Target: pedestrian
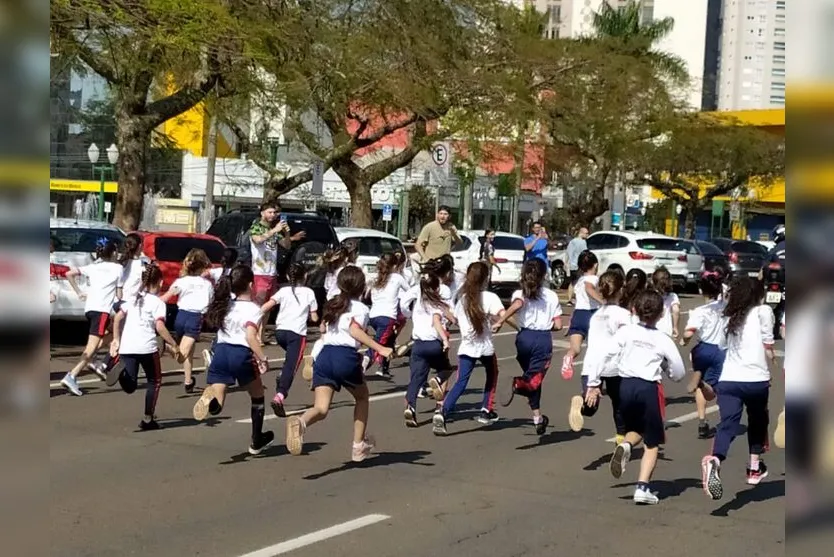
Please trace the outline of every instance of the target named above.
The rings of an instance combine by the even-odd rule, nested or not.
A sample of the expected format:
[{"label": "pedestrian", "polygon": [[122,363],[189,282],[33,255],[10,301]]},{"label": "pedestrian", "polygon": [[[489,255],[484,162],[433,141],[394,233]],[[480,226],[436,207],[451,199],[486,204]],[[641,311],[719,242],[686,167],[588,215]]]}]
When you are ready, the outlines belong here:
[{"label": "pedestrian", "polygon": [[[440,411],[445,390],[444,386],[449,377],[448,367],[449,335],[444,325],[451,310],[441,291],[443,287],[440,279],[436,274],[425,272],[420,276],[420,282],[417,287],[418,291],[411,314],[412,318],[412,333],[413,347],[409,362],[410,368],[410,378],[406,396],[406,408],[404,412],[404,419],[406,427],[417,427],[417,412],[416,407],[418,395],[428,382],[436,402],[436,412]],[[430,369],[436,370],[436,375],[429,379]]]},{"label": "pedestrian", "polygon": [[197,381],[192,377],[193,367],[193,354],[195,345],[199,339],[202,329],[204,315],[210,304],[214,289],[213,283],[203,275],[211,268],[211,263],[204,251],[195,247],[189,251],[183,261],[180,275],[161,298],[166,305],[172,297],[177,296],[177,314],[175,319],[174,330],[179,343],[179,363],[183,364],[184,380],[184,389],[186,393],[192,393]]},{"label": "pedestrian", "polygon": [[422,229],[415,244],[415,248],[422,261],[426,261],[440,257],[451,252],[452,246],[463,242],[456,228],[450,220],[450,211],[447,206],[441,205],[437,211],[435,220],[425,225]]},{"label": "pedestrian", "polygon": [[386,358],[391,356],[392,350],[377,343],[366,331],[369,319],[369,308],[359,300],[364,295],[366,288],[364,273],[358,267],[348,266],[338,276],[339,293],[325,304],[322,321],[327,330],[323,336],[323,346],[314,363],[312,384],[314,392],[314,405],[301,416],[293,416],[287,422],[286,447],[292,455],[300,455],[303,451],[303,439],[308,427],[326,418],[330,408],[334,394],[344,387],[355,399],[352,461],[357,462],[367,459],[374,447],[373,439],[366,434],[369,410],[369,394],[367,385],[364,380],[361,358],[357,351],[361,344],[372,348]]},{"label": "pedestrian", "polygon": [[[396,272],[400,261],[393,253],[386,253],[381,256],[377,263],[377,276],[370,289],[371,304],[369,316],[370,325],[375,331],[374,340],[379,344],[393,349],[396,342],[397,327],[399,312],[399,295],[408,289],[408,283],[402,275]],[[391,379],[389,359],[379,357],[375,350],[369,349],[366,356],[369,363],[378,363],[380,367],[376,375],[386,379]],[[363,369],[367,369],[363,359]]]},{"label": "pedestrian", "polygon": [[356,242],[352,240],[345,240],[337,249],[326,252],[323,258],[326,272],[324,286],[326,293],[326,298],[328,301],[334,298],[339,293],[338,282],[338,277],[343,270],[349,266],[359,268],[356,264],[358,257],[358,246]]},{"label": "pedestrian", "polygon": [[610,470],[614,478],[620,479],[625,470],[633,449],[642,441],[644,446],[637,483],[632,500],[638,504],[657,504],[659,500],[656,494],[652,492],[650,483],[659,456],[659,446],[665,442],[665,397],[662,384],[664,370],[673,381],[680,381],[685,375],[684,364],[675,342],[667,335],[659,331],[656,326],[663,313],[663,297],[655,291],[649,290],[638,295],[634,303],[635,312],[640,320],[639,324],[630,324],[620,327],[604,357],[612,365],[616,367],[621,378],[620,389],[620,408],[626,432],[624,440],[615,447],[610,463]]},{"label": "pedestrian", "polygon": [[208,276],[215,284],[219,281],[221,277],[228,275],[237,262],[238,256],[238,251],[232,247],[226,247],[224,249],[220,264],[220,267],[211,268],[208,272]]},{"label": "pedestrian", "polygon": [[580,256],[578,260],[579,269],[582,274],[577,281],[575,290],[576,300],[575,308],[572,314],[568,332],[570,345],[562,363],[561,374],[565,380],[572,379],[574,372],[574,358],[580,354],[583,341],[587,338],[590,324],[590,320],[594,313],[604,301],[597,288],[599,279],[597,275],[598,263],[597,257],[590,251],[586,250]]},{"label": "pedestrian", "polygon": [[136,233],[132,233],[127,235],[122,245],[120,256],[120,261],[124,267],[124,271],[117,285],[117,289],[116,296],[117,302],[114,308],[114,312],[118,312],[118,307],[122,301],[129,300],[133,300],[141,288],[144,268],[150,261],[142,256],[142,237]]},{"label": "pedestrian", "polygon": [[549,263],[547,255],[549,244],[549,237],[545,228],[539,221],[532,223],[531,234],[524,239],[525,259],[537,258],[543,260],[547,267]]},{"label": "pedestrian", "polygon": [[671,275],[665,266],[661,266],[656,269],[651,277],[652,287],[663,297],[664,307],[663,315],[658,323],[658,329],[671,337],[675,339],[679,339],[680,306],[680,302],[678,297],[673,288],[672,279]]},{"label": "pedestrian", "polygon": [[[66,274],[67,280],[78,297],[85,302],[84,309],[89,331],[87,342],[78,362],[61,381],[62,386],[75,396],[79,396],[83,394],[77,383],[77,376],[84,370],[88,368],[97,374],[102,380],[106,379],[106,364],[93,362],[96,352],[100,349],[109,330],[111,314],[116,297],[117,288],[125,270],[124,266],[117,262],[118,244],[111,239],[104,237],[97,240],[94,257],[94,263],[80,267],[72,267]],[[75,277],[82,276],[87,277],[88,287],[84,293],[79,288]]]},{"label": "pedestrian", "polygon": [[486,229],[484,234],[483,241],[479,253],[479,260],[487,264],[490,270],[490,280],[492,276],[493,269],[498,269],[495,258],[495,251],[494,242],[496,234],[494,230],[490,229]]},{"label": "pedestrian", "polygon": [[[143,417],[138,427],[143,431],[157,430],[161,428],[156,420],[155,412],[162,381],[162,374],[157,339],[158,335],[171,346],[176,346],[176,342],[166,327],[166,305],[158,296],[163,284],[163,274],[158,266],[152,264],[145,267],[140,280],[139,291],[124,300],[114,317],[113,332],[113,339],[110,346],[110,356],[118,359],[120,365],[114,366],[109,370],[105,381],[109,387],[119,383],[124,393],[131,394],[137,390],[139,367],[143,369],[147,382]],[[175,356],[180,352],[175,347]]]},{"label": "pedestrian", "polygon": [[724,313],[727,318],[727,351],[721,375],[716,388],[720,419],[713,442],[711,453],[702,459],[703,488],[711,499],[716,500],[723,496],[723,486],[719,471],[728,454],[731,443],[738,434],[742,411],[746,408],[747,418],[747,435],[749,454],[746,477],[747,485],[757,485],[769,474],[761,455],[767,450],[769,421],[768,407],[771,376],[769,365],[775,358],[773,347],[774,320],[771,307],[760,305],[765,293],[762,282],[745,276],[739,276],[732,280]]},{"label": "pedestrian", "polygon": [[248,452],[256,456],[274,442],[274,432],[263,430],[265,411],[265,392],[261,376],[268,371],[268,360],[263,351],[259,335],[259,323],[263,317],[261,306],[253,301],[255,276],[251,268],[243,264],[233,268],[228,276],[222,277],[216,288],[210,305],[205,316],[206,323],[217,330],[217,343],[211,365],[207,372],[207,385],[193,407],[194,420],[203,421],[209,416],[217,416],[222,412],[228,388],[236,384],[247,391],[250,397],[251,437]]},{"label": "pedestrian", "polygon": [[[648,280],[648,275],[641,269],[635,268],[630,270],[625,277],[625,283],[620,301],[620,306],[631,312],[633,307],[633,303],[637,295],[647,288]],[[633,316],[632,322],[637,323],[638,321],[637,317]]]},{"label": "pedestrian", "polygon": [[[254,291],[254,302],[262,305],[277,291],[277,280],[279,247],[285,251],[291,248],[290,228],[285,218],[280,215],[280,209],[275,202],[264,202],[260,207],[260,218],[254,221],[249,230],[252,269],[255,276]],[[263,330],[266,320],[262,320],[259,335],[263,344]]]},{"label": "pedestrian", "polygon": [[288,271],[289,285],[281,288],[261,307],[262,315],[268,315],[277,305],[279,309],[275,323],[275,335],[277,343],[285,352],[285,360],[280,374],[276,379],[276,392],[271,402],[271,406],[276,416],[286,417],[284,402],[288,395],[294,378],[303,360],[307,341],[307,320],[318,321],[316,297],[312,289],[304,286],[307,274],[305,266],[300,263],[292,263]]},{"label": "pedestrian", "polygon": [[435,414],[433,421],[433,432],[437,435],[446,435],[446,421],[454,410],[458,400],[466,388],[476,362],[480,361],[486,369],[486,378],[481,409],[476,419],[481,424],[488,425],[497,422],[499,418],[494,409],[494,400],[498,377],[498,369],[491,329],[494,320],[501,317],[505,311],[503,305],[497,295],[488,291],[489,269],[485,263],[478,261],[469,265],[465,282],[461,289],[460,298],[454,307],[454,316],[460,328],[461,339],[458,351],[458,377],[443,403],[441,412]]},{"label": "pedestrian", "polygon": [[703,439],[709,438],[710,430],[706,417],[707,402],[715,399],[715,388],[720,378],[726,354],[726,336],[727,318],[723,315],[727,304],[722,300],[724,277],[720,271],[707,271],[702,273],[699,282],[699,290],[707,303],[690,311],[688,321],[680,343],[684,347],[694,336],[698,335],[699,341],[691,350],[691,357],[693,373],[687,391],[695,394],[696,408],[699,422],[698,427],[698,438]]},{"label": "pedestrian", "polygon": [[576,236],[570,240],[566,249],[566,257],[568,264],[568,268],[570,275],[569,285],[567,297],[568,297],[568,305],[573,305],[574,299],[575,285],[580,276],[578,261],[579,255],[583,252],[587,250],[587,239],[589,232],[586,227],[580,227],[577,232]]},{"label": "pedestrian", "polygon": [[510,391],[505,405],[509,405],[515,393],[527,397],[532,414],[533,425],[538,435],[544,435],[550,419],[540,411],[540,406],[543,380],[550,367],[553,349],[551,330],[562,329],[561,315],[562,309],[557,294],[545,286],[546,266],[542,259],[534,258],[523,263],[521,274],[521,289],[513,292],[511,305],[492,327],[492,332],[496,333],[506,321],[514,316],[519,330],[515,340],[517,354],[516,358],[524,375],[514,377],[510,384]]}]

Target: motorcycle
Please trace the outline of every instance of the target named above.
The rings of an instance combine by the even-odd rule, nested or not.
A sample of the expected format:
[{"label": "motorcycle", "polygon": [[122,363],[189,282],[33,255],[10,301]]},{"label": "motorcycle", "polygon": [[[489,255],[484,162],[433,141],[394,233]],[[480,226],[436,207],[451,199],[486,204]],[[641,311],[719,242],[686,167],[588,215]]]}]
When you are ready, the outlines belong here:
[{"label": "motorcycle", "polygon": [[781,319],[785,311],[786,289],[786,285],[785,270],[779,262],[769,263],[764,272],[765,298],[765,303],[772,308],[775,316],[774,339],[781,339],[780,327]]}]

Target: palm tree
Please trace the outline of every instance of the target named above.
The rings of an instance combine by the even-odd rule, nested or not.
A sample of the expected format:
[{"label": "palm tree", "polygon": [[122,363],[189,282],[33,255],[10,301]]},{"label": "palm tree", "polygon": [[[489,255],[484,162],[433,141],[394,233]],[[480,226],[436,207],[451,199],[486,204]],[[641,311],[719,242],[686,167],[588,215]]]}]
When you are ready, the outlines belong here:
[{"label": "palm tree", "polygon": [[685,84],[689,79],[685,61],[674,54],[656,50],[651,47],[670,34],[674,27],[674,19],[669,17],[649,22],[642,22],[642,7],[641,2],[634,0],[624,6],[616,8],[611,5],[608,0],[604,0],[599,11],[594,13],[593,25],[597,36],[615,41],[627,50],[632,50],[637,55],[647,57],[659,75],[681,85]]}]

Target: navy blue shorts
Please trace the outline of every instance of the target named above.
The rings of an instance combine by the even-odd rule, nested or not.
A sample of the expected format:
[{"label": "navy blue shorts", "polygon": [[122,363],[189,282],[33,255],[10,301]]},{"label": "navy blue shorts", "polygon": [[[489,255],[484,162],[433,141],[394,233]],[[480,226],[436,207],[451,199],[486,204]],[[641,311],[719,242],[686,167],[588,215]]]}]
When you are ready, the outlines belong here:
[{"label": "navy blue shorts", "polygon": [[577,334],[582,336],[582,337],[587,339],[591,318],[597,310],[595,309],[583,310],[579,309],[573,311],[568,332],[568,336]]},{"label": "navy blue shorts", "polygon": [[223,384],[230,386],[237,384],[243,387],[252,382],[259,375],[251,349],[245,346],[222,343],[215,344],[214,353],[207,374],[207,384]]},{"label": "navy blue shorts", "polygon": [[624,377],[620,384],[620,410],[626,431],[637,433],[642,436],[646,447],[651,449],[665,443],[665,395],[661,384],[638,378]]},{"label": "navy blue shorts", "polygon": [[721,348],[717,345],[703,342],[699,342],[691,351],[691,357],[693,369],[702,373],[704,382],[714,388],[719,381],[723,367],[726,355],[726,351]]},{"label": "navy blue shorts", "polygon": [[362,368],[362,358],[356,348],[344,346],[325,345],[314,361],[313,377],[312,384],[313,389],[320,386],[329,386],[338,392],[343,387],[356,388],[364,383],[364,376]]},{"label": "navy blue shorts", "polygon": [[199,341],[202,325],[202,313],[183,310],[178,310],[175,321],[174,328],[175,333],[179,338],[188,337]]}]

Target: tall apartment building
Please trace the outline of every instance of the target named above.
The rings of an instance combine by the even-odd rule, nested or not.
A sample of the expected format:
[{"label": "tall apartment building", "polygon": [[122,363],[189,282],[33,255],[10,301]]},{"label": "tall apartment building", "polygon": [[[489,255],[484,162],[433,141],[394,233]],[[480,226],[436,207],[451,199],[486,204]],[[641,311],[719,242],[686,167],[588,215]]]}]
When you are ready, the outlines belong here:
[{"label": "tall apartment building", "polygon": [[722,25],[717,92],[719,110],[737,110],[771,108],[781,108],[785,106],[786,64],[786,0],[723,0],[722,11]]}]

